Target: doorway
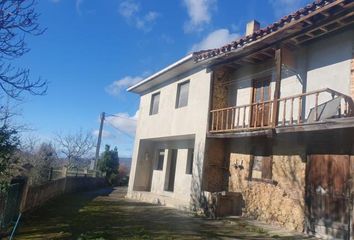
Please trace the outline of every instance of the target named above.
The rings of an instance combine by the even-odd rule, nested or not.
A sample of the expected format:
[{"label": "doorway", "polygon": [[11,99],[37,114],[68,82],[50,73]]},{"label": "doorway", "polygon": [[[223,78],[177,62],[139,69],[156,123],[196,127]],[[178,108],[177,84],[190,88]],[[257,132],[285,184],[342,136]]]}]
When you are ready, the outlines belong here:
[{"label": "doorway", "polygon": [[271,77],[269,76],[267,77],[253,80],[252,101],[250,124],[251,127],[258,127],[269,126],[271,103],[272,102],[264,102],[271,100],[271,91],[270,87]]},{"label": "doorway", "polygon": [[306,181],[307,179],[306,196],[307,207],[309,214],[308,218],[310,224],[309,229],[312,233],[316,233],[320,235],[326,235],[332,237],[344,239],[349,239],[349,230],[351,205],[350,194],[350,155],[310,155],[308,159],[309,160],[307,168]]},{"label": "doorway", "polygon": [[178,150],[176,149],[171,149],[170,152],[170,156],[169,161],[167,167],[168,167],[168,171],[166,173],[166,178],[167,183],[165,186],[165,190],[168,191],[173,192],[174,190],[175,176],[176,168],[177,156]]}]

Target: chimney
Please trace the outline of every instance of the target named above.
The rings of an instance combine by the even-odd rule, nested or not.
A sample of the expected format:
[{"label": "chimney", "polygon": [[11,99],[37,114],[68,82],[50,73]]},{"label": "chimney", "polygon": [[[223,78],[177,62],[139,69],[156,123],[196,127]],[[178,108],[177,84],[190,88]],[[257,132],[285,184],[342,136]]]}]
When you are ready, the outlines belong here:
[{"label": "chimney", "polygon": [[248,24],[247,22],[246,31],[246,36],[253,34],[254,32],[260,29],[260,23],[258,21],[254,20],[250,21]]}]

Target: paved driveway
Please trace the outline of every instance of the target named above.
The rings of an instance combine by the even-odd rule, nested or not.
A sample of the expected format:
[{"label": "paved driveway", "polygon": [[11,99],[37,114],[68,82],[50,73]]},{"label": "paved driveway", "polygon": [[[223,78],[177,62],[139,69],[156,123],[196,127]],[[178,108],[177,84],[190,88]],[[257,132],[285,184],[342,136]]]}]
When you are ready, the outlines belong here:
[{"label": "paved driveway", "polygon": [[38,210],[27,215],[22,221],[16,239],[28,240],[41,239],[101,239],[99,240],[110,239],[303,239],[303,236],[297,236],[270,228],[257,226],[245,220],[241,219],[210,220],[198,217],[173,209],[124,199],[125,191],[124,187],[114,189],[106,189],[93,192],[81,193],[61,197],[50,202]]}]

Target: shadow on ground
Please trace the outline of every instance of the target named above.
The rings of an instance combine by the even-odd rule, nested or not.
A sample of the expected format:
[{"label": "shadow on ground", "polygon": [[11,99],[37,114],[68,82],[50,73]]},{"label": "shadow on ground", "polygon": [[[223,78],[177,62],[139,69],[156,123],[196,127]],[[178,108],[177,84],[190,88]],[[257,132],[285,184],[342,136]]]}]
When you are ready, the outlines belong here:
[{"label": "shadow on ground", "polygon": [[42,239],[79,239],[81,240],[92,239],[102,240],[107,239],[297,239],[303,239],[303,236],[282,237],[270,234],[262,228],[251,225],[240,219],[224,220],[210,220],[193,216],[177,210],[146,203],[131,201],[124,199],[125,189],[118,188],[116,189],[106,189],[93,192],[75,194],[61,197],[48,203],[41,208],[25,216],[18,233],[15,239],[23,240]]}]

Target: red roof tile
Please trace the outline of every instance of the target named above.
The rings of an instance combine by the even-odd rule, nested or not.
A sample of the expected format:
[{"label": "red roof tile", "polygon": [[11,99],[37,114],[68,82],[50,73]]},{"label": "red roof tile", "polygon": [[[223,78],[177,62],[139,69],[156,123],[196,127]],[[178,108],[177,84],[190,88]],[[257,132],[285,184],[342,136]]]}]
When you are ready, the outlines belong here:
[{"label": "red roof tile", "polygon": [[317,0],[310,4],[309,4],[293,13],[283,17],[279,20],[261,29],[256,31],[252,35],[244,36],[230,43],[219,48],[207,50],[200,51],[195,53],[195,61],[200,61],[208,59],[215,56],[235,50],[241,48],[245,45],[250,43],[260,38],[264,37],[273,32],[278,31],[294,20],[298,20],[306,16],[312,12],[329,4],[338,0]]}]

